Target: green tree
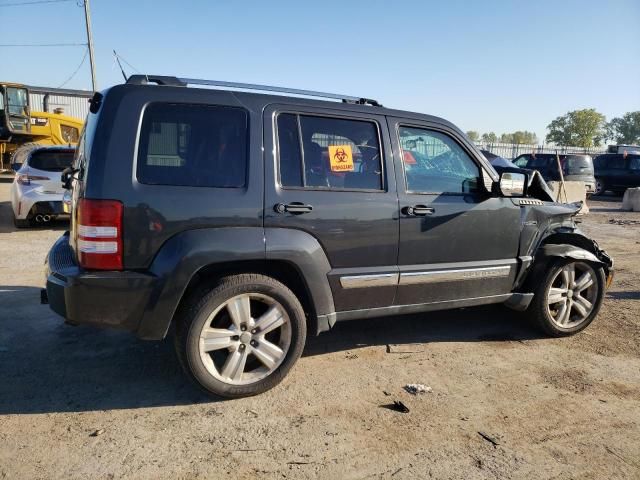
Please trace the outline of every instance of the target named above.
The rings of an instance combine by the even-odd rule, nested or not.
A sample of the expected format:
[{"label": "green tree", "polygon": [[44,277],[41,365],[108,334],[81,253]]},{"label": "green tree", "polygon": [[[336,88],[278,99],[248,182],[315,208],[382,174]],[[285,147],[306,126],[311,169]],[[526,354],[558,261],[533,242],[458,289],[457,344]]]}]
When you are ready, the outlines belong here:
[{"label": "green tree", "polygon": [[522,131],[518,131],[511,133],[503,133],[500,138],[501,143],[524,144],[536,144],[538,141],[537,137],[534,132]]},{"label": "green tree", "polygon": [[466,134],[469,138],[471,140],[474,142],[477,142],[480,138],[480,134],[476,131],[467,131]]},{"label": "green tree", "polygon": [[568,112],[566,115],[558,117],[547,126],[549,132],[545,139],[549,142],[553,142],[562,146],[574,146],[586,148],[600,145],[601,141],[606,137],[605,126],[605,116],[593,109],[584,109]]},{"label": "green tree", "polygon": [[607,133],[606,137],[614,140],[619,144],[640,144],[640,111],[636,111],[634,112],[627,112],[621,117],[614,118],[606,126]]},{"label": "green tree", "polygon": [[483,142],[488,143],[494,143],[498,140],[497,136],[494,132],[490,132],[488,133],[484,133],[481,138]]}]

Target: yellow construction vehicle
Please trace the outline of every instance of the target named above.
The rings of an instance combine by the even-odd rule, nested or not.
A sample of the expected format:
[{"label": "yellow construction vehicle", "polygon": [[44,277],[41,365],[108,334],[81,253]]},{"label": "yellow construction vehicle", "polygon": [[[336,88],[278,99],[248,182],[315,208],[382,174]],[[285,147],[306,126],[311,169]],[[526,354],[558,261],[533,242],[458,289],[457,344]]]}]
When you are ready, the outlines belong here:
[{"label": "yellow construction vehicle", "polygon": [[28,87],[24,85],[0,82],[0,171],[9,167],[12,154],[19,147],[28,143],[34,143],[50,145],[77,144],[83,124],[82,120],[64,115],[59,108],[52,112],[32,112],[30,106],[30,96]]}]

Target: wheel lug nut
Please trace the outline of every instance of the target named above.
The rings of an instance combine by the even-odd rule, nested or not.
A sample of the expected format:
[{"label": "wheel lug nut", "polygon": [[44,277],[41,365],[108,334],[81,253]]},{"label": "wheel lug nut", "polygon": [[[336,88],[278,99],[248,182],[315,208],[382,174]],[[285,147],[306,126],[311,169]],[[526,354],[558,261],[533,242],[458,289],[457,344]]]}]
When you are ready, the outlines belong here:
[{"label": "wheel lug nut", "polygon": [[257,329],[252,329],[251,332],[251,334],[253,334],[257,333]]},{"label": "wheel lug nut", "polygon": [[240,350],[244,350],[246,346],[244,345],[246,344],[240,344],[239,348]]},{"label": "wheel lug nut", "polygon": [[245,331],[247,330],[246,326],[242,325],[241,327],[241,331]]},{"label": "wheel lug nut", "polygon": [[254,347],[258,345],[258,343],[254,340],[253,340],[250,342],[251,346],[255,346]]}]

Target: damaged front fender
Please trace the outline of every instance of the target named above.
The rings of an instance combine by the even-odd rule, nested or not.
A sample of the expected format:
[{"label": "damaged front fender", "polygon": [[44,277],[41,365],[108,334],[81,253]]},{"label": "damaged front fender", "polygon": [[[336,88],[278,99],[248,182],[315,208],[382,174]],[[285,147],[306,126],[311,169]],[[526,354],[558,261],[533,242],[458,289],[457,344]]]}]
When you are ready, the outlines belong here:
[{"label": "damaged front fender", "polygon": [[572,258],[572,259],[589,261],[604,266],[609,266],[594,254],[582,248],[569,244],[546,244],[541,247],[540,254],[543,257],[551,257]]}]

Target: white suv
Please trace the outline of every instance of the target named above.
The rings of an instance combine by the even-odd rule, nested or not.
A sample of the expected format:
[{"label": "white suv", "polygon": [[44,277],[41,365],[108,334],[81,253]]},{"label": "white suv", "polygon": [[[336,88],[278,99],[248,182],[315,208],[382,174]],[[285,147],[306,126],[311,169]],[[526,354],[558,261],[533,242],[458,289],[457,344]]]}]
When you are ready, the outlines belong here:
[{"label": "white suv", "polygon": [[71,166],[75,151],[74,147],[62,146],[37,146],[27,148],[15,153],[12,168],[17,171],[11,190],[11,200],[15,225],[20,228],[47,223],[61,215],[65,215],[62,202],[64,191],[61,180],[61,172],[66,168]]}]

